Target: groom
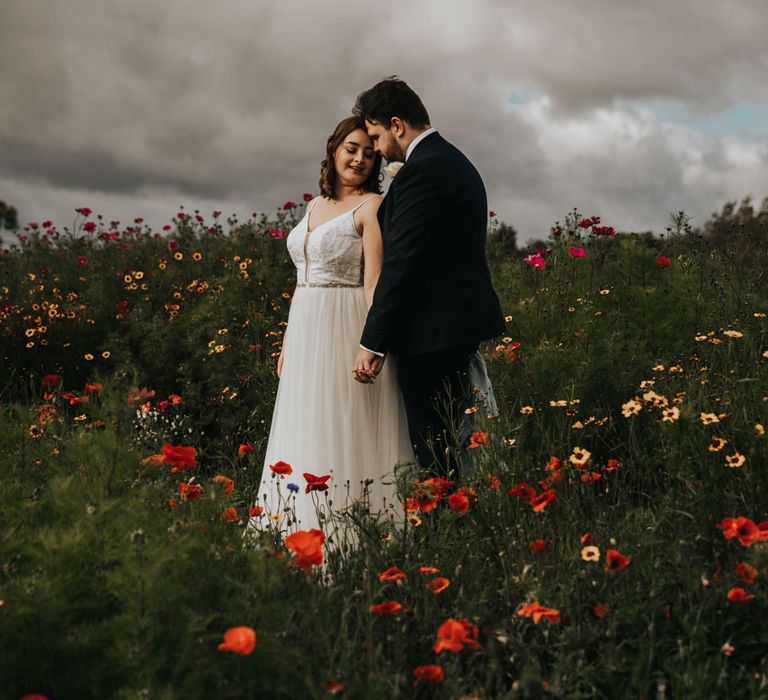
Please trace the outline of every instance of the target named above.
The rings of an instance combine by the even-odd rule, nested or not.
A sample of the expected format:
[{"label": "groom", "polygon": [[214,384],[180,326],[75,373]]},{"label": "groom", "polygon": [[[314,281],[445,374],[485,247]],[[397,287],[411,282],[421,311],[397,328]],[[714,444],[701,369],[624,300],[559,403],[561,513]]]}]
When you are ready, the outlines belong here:
[{"label": "groom", "polygon": [[504,319],[491,280],[485,254],[488,208],[484,185],[473,164],[430,125],[429,115],[417,94],[404,82],[393,75],[359,95],[353,112],[363,120],[375,149],[389,162],[404,162],[378,211],[384,250],[383,265],[365,325],[353,371],[357,381],[370,383],[382,368],[387,352],[398,357],[398,382],[404,399],[410,436],[419,464],[425,471],[438,476],[459,476],[453,454],[457,446],[449,445],[449,434],[457,429],[464,410],[471,405],[471,390],[467,377],[468,366],[481,341],[504,333]]}]

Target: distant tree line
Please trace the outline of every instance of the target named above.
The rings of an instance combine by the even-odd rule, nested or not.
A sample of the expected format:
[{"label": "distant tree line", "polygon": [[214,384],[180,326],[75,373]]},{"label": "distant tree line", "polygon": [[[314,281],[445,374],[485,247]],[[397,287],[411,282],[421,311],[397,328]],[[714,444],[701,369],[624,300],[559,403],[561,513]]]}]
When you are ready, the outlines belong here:
[{"label": "distant tree line", "polygon": [[15,207],[7,204],[3,201],[0,201],[0,229],[4,228],[10,230],[18,229],[18,213]]}]

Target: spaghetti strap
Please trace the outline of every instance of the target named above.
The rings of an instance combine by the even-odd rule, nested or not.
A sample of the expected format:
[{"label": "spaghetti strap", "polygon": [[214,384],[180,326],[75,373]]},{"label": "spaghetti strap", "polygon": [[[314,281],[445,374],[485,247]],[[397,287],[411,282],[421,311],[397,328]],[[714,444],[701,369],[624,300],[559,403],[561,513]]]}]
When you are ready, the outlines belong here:
[{"label": "spaghetti strap", "polygon": [[367,198],[361,202],[355,207],[351,210],[353,213],[367,202],[370,201],[376,197],[378,195],[372,195],[371,197]]}]

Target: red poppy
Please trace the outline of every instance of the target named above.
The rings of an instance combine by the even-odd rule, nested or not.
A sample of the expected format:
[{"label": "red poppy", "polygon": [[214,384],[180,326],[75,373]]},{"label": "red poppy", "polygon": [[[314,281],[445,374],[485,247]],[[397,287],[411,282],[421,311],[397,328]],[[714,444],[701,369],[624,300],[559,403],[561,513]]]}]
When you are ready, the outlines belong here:
[{"label": "red poppy", "polygon": [[554,489],[550,489],[543,492],[529,501],[529,504],[532,508],[534,512],[540,512],[549,504],[557,501],[555,494]]},{"label": "red poppy", "polygon": [[343,692],[345,689],[344,685],[334,680],[328,680],[320,682],[321,689],[330,694],[333,695]]},{"label": "red poppy", "polygon": [[202,488],[199,484],[182,482],[177,485],[181,500],[194,501],[200,497],[202,493]]},{"label": "red poppy", "polygon": [[165,462],[172,465],[172,472],[190,468],[197,465],[195,458],[195,447],[183,446],[173,446],[169,444],[162,445],[162,453]]},{"label": "red poppy", "polygon": [[264,511],[264,507],[256,505],[254,506],[250,506],[248,512],[250,517],[252,518],[260,516]]},{"label": "red poppy", "polygon": [[590,532],[585,532],[580,538],[580,543],[585,546],[588,545],[592,544],[592,536]]},{"label": "red poppy", "polygon": [[602,603],[599,603],[593,607],[593,612],[596,617],[601,618],[610,612],[610,608],[606,604]]},{"label": "red poppy", "polygon": [[742,516],[735,518],[724,518],[716,527],[722,530],[725,539],[737,538],[742,545],[746,547],[762,539],[761,530],[751,519]]},{"label": "red poppy", "polygon": [[314,195],[313,195],[310,193],[304,193],[303,196],[304,201],[307,202],[311,201],[314,199]]},{"label": "red poppy", "polygon": [[603,476],[597,472],[588,472],[582,474],[580,478],[581,482],[587,483],[588,482],[593,482],[598,480]]},{"label": "red poppy", "polygon": [[470,623],[466,620],[449,618],[442,624],[438,630],[438,636],[437,640],[433,646],[433,650],[437,653],[447,650],[457,652],[463,650],[465,645],[473,648],[480,649],[480,644],[476,641],[479,633],[477,626]]},{"label": "red poppy", "polygon": [[307,482],[305,493],[309,493],[312,491],[327,491],[329,487],[326,482],[332,477],[330,475],[318,476],[308,473],[303,473],[303,477]]},{"label": "red poppy", "polygon": [[292,201],[286,201],[283,206],[283,210],[289,210],[294,208],[298,205],[294,202]]},{"label": "red poppy", "polygon": [[28,694],[23,696],[22,696],[20,700],[48,700],[48,696],[43,695],[39,694]]},{"label": "red poppy", "polygon": [[544,549],[545,545],[545,541],[542,539],[536,539],[529,542],[528,547],[531,554],[537,554],[541,553]]},{"label": "red poppy", "polygon": [[310,570],[312,566],[317,566],[321,565],[323,560],[322,547],[325,537],[322,531],[317,529],[312,529],[308,531],[298,531],[286,537],[284,544],[296,554],[297,558],[297,565],[304,570]]},{"label": "red poppy", "polygon": [[224,633],[224,641],[218,645],[218,650],[230,651],[244,656],[252,653],[256,645],[256,636],[255,632],[252,628],[245,626],[240,626],[227,629]]},{"label": "red poppy", "polygon": [[253,447],[251,443],[247,441],[247,442],[240,444],[238,451],[238,456],[243,456],[244,454],[256,452],[256,448]]},{"label": "red poppy", "polygon": [[616,550],[608,549],[606,552],[606,558],[605,571],[611,573],[616,573],[622,571],[628,567],[631,561],[631,558],[625,556]]},{"label": "red poppy", "polygon": [[524,482],[522,483],[514,484],[508,491],[508,495],[515,497],[521,500],[525,503],[529,503],[536,495],[535,489],[531,488]]},{"label": "red poppy", "polygon": [[431,682],[438,683],[443,681],[444,677],[443,671],[441,667],[437,665],[425,665],[423,666],[415,667],[412,672],[415,679],[414,686],[427,682]]},{"label": "red poppy", "polygon": [[727,594],[727,598],[730,602],[742,604],[743,603],[747,603],[753,600],[754,596],[746,593],[745,588],[738,587],[734,587],[729,590]]},{"label": "red poppy", "polygon": [[380,616],[393,615],[399,613],[402,609],[402,605],[396,601],[385,601],[378,604],[372,604],[369,609],[371,613]]},{"label": "red poppy", "polygon": [[292,475],[292,469],[291,465],[287,463],[282,461],[278,461],[278,462],[270,466],[271,471],[275,474],[279,475],[282,480],[286,475]]},{"label": "red poppy", "polygon": [[665,256],[658,256],[655,260],[656,267],[661,268],[668,268],[670,265],[670,259]]},{"label": "red poppy", "polygon": [[462,514],[467,512],[469,507],[469,500],[465,494],[456,492],[458,493],[451,494],[448,499],[448,503],[450,508]]},{"label": "red poppy", "polygon": [[238,518],[237,512],[234,507],[228,507],[221,513],[221,519],[226,522],[237,522]]},{"label": "red poppy", "polygon": [[488,487],[493,490],[498,490],[501,484],[500,480],[494,475],[489,473],[486,476],[488,483]]},{"label": "red poppy", "polygon": [[407,574],[397,567],[393,566],[384,571],[379,574],[379,580],[382,582],[392,582],[402,580],[407,578]]},{"label": "red poppy", "polygon": [[738,563],[736,567],[736,576],[749,585],[753,585],[758,575],[758,572],[756,568],[746,563]]},{"label": "red poppy", "polygon": [[450,586],[450,581],[446,578],[442,577],[438,577],[425,584],[425,589],[430,591],[435,594],[438,594],[443,591]]},{"label": "red poppy", "polygon": [[47,374],[42,377],[41,382],[43,387],[51,388],[55,387],[59,380],[61,376],[54,374]]},{"label": "red poppy", "polygon": [[486,432],[473,432],[470,437],[470,441],[468,447],[468,449],[476,448],[482,445],[488,444],[490,440],[489,434]]}]

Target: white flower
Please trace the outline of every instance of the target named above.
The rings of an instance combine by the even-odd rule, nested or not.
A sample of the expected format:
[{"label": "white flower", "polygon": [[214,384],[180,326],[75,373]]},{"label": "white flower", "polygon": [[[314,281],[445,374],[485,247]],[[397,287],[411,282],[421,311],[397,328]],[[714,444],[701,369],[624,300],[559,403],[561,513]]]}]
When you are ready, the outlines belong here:
[{"label": "white flower", "polygon": [[393,161],[383,168],[386,175],[392,179],[394,179],[397,174],[404,164],[403,162]]}]

